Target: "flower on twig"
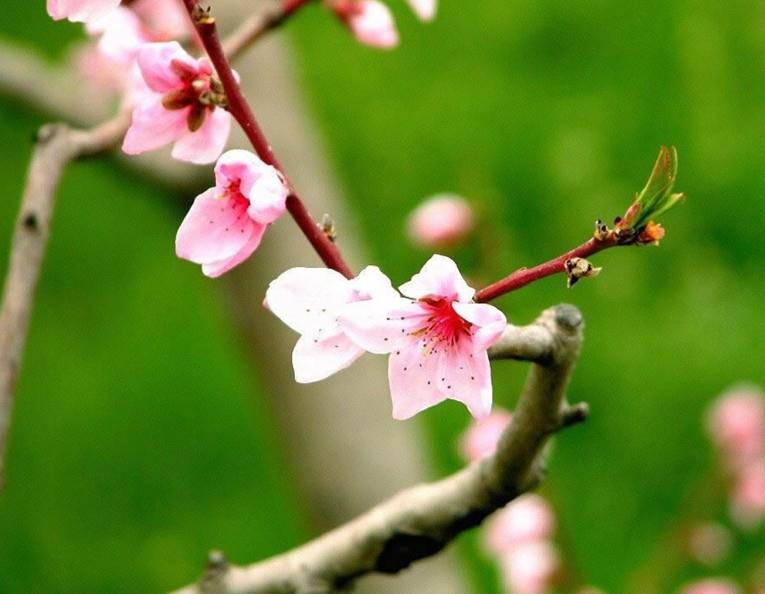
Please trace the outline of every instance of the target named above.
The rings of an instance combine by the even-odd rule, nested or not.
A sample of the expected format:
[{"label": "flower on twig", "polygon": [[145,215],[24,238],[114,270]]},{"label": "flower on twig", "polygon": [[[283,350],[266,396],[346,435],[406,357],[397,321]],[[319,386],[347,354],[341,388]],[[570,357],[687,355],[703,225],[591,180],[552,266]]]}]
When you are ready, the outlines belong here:
[{"label": "flower on twig", "polygon": [[505,315],[492,305],[473,303],[474,290],[465,283],[453,260],[436,254],[423,267],[421,271],[399,289],[406,298],[367,301],[350,304],[342,310],[339,318],[341,326],[352,340],[369,352],[389,355],[389,378],[394,418],[405,419],[446,399],[452,399],[464,403],[472,415],[479,419],[489,414],[492,402],[491,375],[487,349],[499,339],[506,325]]},{"label": "flower on twig", "polygon": [[123,144],[123,151],[129,154],[138,154],[159,148],[170,143],[174,143],[172,156],[180,160],[201,164],[214,162],[224,149],[230,131],[231,115],[224,109],[227,98],[214,75],[212,66],[207,58],[194,59],[176,42],[146,44],[138,51],[137,62],[143,79],[148,87],[144,92],[138,94],[131,124]]},{"label": "flower on twig", "polygon": [[366,45],[383,49],[390,49],[398,45],[399,37],[393,16],[388,6],[377,0],[337,0],[330,6],[337,17],[347,26],[358,41]]},{"label": "flower on twig", "polygon": [[283,273],[269,285],[264,304],[287,325],[301,335],[293,351],[292,360],[296,382],[308,383],[322,380],[349,366],[364,353],[364,349],[350,339],[338,322],[338,316],[343,306],[357,301],[396,299],[398,295],[388,278],[376,266],[367,266],[356,278],[347,279],[334,270],[313,268],[293,268]]},{"label": "flower on twig", "polygon": [[180,257],[202,265],[203,274],[210,277],[217,277],[238,265],[251,255],[259,245],[268,225],[281,216],[285,210],[285,202],[289,191],[281,175],[271,166],[265,163],[252,153],[242,150],[231,150],[221,156],[215,167],[216,185],[198,196],[179,228],[176,239],[176,253]]}]

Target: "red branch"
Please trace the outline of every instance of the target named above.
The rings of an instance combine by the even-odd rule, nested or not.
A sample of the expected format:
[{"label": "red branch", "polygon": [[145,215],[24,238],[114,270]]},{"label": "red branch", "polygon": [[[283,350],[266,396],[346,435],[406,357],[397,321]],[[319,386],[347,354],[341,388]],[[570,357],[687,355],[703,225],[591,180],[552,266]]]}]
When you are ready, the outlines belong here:
[{"label": "red branch", "polygon": [[558,273],[565,272],[565,264],[567,260],[577,257],[586,258],[605,249],[619,245],[615,238],[608,238],[603,240],[591,239],[570,251],[551,260],[531,268],[521,268],[508,276],[478,291],[475,296],[475,300],[479,302],[487,302],[541,279]]},{"label": "red branch", "polygon": [[[188,12],[225,91],[228,102],[228,110],[242,128],[259,157],[265,162],[279,170],[287,180],[287,175],[279,162],[244,96],[221,44],[214,18],[206,14],[199,4],[198,0],[184,0]],[[319,227],[292,186],[289,182],[291,192],[286,205],[288,211],[326,266],[339,272],[347,278],[353,278],[354,273],[344,260],[338,248]],[[286,0],[284,9],[293,12],[304,3],[297,0]]]}]

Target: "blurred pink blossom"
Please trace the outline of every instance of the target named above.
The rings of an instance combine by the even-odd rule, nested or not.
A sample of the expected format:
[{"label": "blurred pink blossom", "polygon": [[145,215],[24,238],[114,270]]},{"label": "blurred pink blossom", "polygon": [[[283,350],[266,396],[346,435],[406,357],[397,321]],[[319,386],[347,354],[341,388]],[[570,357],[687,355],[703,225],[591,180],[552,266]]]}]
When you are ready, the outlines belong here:
[{"label": "blurred pink blossom", "polygon": [[475,290],[468,286],[452,259],[435,254],[412,279],[398,288],[405,297],[394,300],[372,300],[348,304],[340,315],[340,322],[347,335],[365,350],[379,354],[389,354],[389,376],[394,418],[405,419],[448,398],[464,403],[475,418],[484,418],[491,412],[492,396],[491,373],[487,351],[500,337],[506,326],[506,319],[503,313],[492,305],[473,302]]},{"label": "blurred pink blossom", "polygon": [[550,543],[542,541],[526,543],[511,549],[501,555],[500,560],[504,582],[509,594],[544,594],[552,588],[557,580],[561,566],[560,556],[556,548]]},{"label": "blurred pink blossom", "polygon": [[414,13],[423,21],[431,21],[435,16],[437,8],[437,0],[407,0]]},{"label": "blurred pink blossom", "polygon": [[707,424],[710,435],[714,441],[728,458],[727,462],[733,466],[757,456],[765,456],[765,396],[757,389],[738,389],[723,395],[714,402],[708,414]]},{"label": "blurred pink blossom", "polygon": [[414,242],[425,247],[435,249],[453,246],[463,240],[472,232],[475,223],[473,210],[464,198],[450,194],[442,194],[431,197],[419,205],[410,215],[408,221],[408,233]]},{"label": "blurred pink blossom", "polygon": [[301,335],[293,351],[292,360],[296,382],[303,383],[320,381],[349,366],[365,352],[345,334],[339,323],[337,317],[343,306],[350,303],[372,299],[398,299],[398,294],[387,277],[375,266],[367,266],[356,278],[348,279],[336,271],[324,268],[293,268],[283,273],[269,285],[264,305],[286,324]]},{"label": "blurred pink blossom", "polygon": [[99,37],[97,45],[98,49],[106,59],[112,62],[119,68],[123,68],[132,64],[140,47],[152,40],[143,26],[140,19],[133,11],[120,6],[106,15],[86,24],[86,30],[90,35]]},{"label": "blurred pink blossom", "polygon": [[681,589],[680,594],[741,594],[741,590],[733,581],[723,578],[714,578],[697,581],[687,584]]},{"label": "blurred pink blossom", "polygon": [[733,541],[731,533],[729,529],[722,525],[717,523],[706,523],[695,526],[691,531],[688,544],[690,554],[698,561],[709,566],[718,564],[727,558],[731,551],[733,545]]},{"label": "blurred pink blossom", "polygon": [[500,408],[494,408],[490,415],[483,419],[473,422],[463,435],[460,444],[460,449],[463,456],[467,461],[475,461],[491,455],[495,452],[501,435],[512,419],[512,414],[507,410]]},{"label": "blurred pink blossom", "polygon": [[216,104],[216,95],[220,95],[220,90],[215,88],[212,66],[207,58],[194,59],[176,42],[144,44],[137,53],[137,62],[148,90],[137,97],[132,122],[123,143],[123,151],[128,154],[138,154],[156,149],[174,142],[172,154],[176,159],[201,164],[214,162],[224,149],[230,132],[231,116],[226,110]]},{"label": "blurred pink blossom", "polygon": [[553,511],[547,501],[541,496],[537,494],[524,494],[508,504],[504,509],[496,513],[490,520],[488,524],[486,543],[487,549],[493,553],[498,554],[523,544],[548,540],[553,537],[555,530],[555,517]]},{"label": "blurred pink blossom", "polygon": [[210,277],[217,277],[244,261],[259,245],[267,226],[284,213],[288,189],[280,174],[253,154],[243,150],[232,150],[222,155],[215,166],[216,185],[197,197],[179,229],[176,238],[176,253],[180,257],[202,265],[203,274]]},{"label": "blurred pink blossom", "polygon": [[741,467],[737,475],[731,495],[731,515],[738,525],[747,529],[755,528],[765,516],[765,459],[761,459]]},{"label": "blurred pink blossom", "polygon": [[58,20],[66,19],[76,22],[88,22],[103,17],[113,10],[119,5],[121,0],[47,0],[47,9],[48,13],[53,19]]},{"label": "blurred pink blossom", "polygon": [[337,0],[331,5],[334,12],[349,28],[358,41],[369,46],[385,49],[389,49],[398,45],[399,41],[398,33],[392,13],[386,4],[377,0]]}]

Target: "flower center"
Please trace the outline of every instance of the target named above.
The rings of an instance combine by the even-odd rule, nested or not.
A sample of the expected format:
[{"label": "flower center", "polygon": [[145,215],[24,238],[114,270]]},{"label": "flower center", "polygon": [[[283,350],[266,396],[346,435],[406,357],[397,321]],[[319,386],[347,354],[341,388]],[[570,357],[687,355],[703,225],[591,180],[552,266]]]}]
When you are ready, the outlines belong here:
[{"label": "flower center", "polygon": [[460,338],[471,334],[471,324],[460,316],[452,306],[452,301],[444,298],[427,296],[419,301],[428,306],[431,311],[423,330],[425,335],[435,344],[445,342],[452,345],[456,343]]},{"label": "flower center", "polygon": [[187,118],[187,127],[191,132],[195,132],[203,125],[208,114],[218,107],[226,108],[227,104],[225,94],[220,83],[212,74],[204,69],[198,71],[179,60],[173,60],[170,65],[174,73],[178,76],[181,86],[165,94],[162,99],[163,106],[169,110],[175,110],[190,108]]}]

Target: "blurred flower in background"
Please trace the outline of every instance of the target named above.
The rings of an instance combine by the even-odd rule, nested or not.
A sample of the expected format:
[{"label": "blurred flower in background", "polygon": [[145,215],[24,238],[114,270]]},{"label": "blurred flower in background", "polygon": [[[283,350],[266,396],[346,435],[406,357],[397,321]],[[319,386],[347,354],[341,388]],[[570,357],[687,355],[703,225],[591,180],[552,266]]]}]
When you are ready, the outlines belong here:
[{"label": "blurred flower in background", "polygon": [[453,247],[465,240],[473,231],[475,224],[475,217],[473,209],[464,198],[453,194],[439,194],[425,200],[410,214],[407,225],[409,236],[414,243],[422,247],[430,249],[441,249]]},{"label": "blurred flower in background", "polygon": [[729,504],[731,517],[741,529],[755,529],[765,516],[765,396],[759,388],[745,386],[732,389],[718,398],[710,408],[707,419],[707,427],[711,438],[720,453],[724,471],[730,480]]},{"label": "blurred flower in background", "polygon": [[717,578],[713,579],[707,579],[687,584],[680,590],[681,594],[741,594],[741,589],[735,583],[730,580],[722,578]]}]

